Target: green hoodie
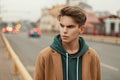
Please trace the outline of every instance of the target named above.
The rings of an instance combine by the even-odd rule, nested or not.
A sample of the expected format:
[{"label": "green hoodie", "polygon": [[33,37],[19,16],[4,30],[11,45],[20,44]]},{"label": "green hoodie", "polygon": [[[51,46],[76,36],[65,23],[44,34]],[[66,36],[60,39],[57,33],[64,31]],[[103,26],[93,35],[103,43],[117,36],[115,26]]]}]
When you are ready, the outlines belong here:
[{"label": "green hoodie", "polygon": [[84,54],[88,49],[88,45],[87,45],[82,37],[79,38],[79,41],[81,48],[77,54],[73,55],[68,54],[68,52],[64,49],[62,45],[62,41],[60,35],[59,34],[55,36],[54,39],[53,43],[50,45],[50,47],[57,51],[57,52],[61,54],[62,58],[63,73],[63,80],[82,80],[82,55],[84,55]]}]

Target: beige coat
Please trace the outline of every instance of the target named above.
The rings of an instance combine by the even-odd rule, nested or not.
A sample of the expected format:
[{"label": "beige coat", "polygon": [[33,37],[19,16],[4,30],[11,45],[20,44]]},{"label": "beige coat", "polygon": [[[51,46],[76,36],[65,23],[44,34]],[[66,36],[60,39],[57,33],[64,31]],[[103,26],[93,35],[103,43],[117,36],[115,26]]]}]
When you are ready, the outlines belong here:
[{"label": "beige coat", "polygon": [[[36,62],[34,76],[34,80],[63,80],[62,64],[62,62],[61,55],[51,48],[49,47],[46,48],[40,52],[40,53],[38,57]],[[82,62],[82,80],[101,80],[101,74],[100,61],[97,53],[91,48],[89,48],[87,52],[83,55]]]}]

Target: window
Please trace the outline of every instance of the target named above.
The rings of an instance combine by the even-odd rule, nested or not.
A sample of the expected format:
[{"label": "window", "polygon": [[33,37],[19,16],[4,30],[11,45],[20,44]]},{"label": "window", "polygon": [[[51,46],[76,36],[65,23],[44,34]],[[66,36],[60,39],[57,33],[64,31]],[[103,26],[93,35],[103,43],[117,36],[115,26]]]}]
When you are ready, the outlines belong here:
[{"label": "window", "polygon": [[111,32],[114,32],[115,28],[115,23],[111,23]]}]

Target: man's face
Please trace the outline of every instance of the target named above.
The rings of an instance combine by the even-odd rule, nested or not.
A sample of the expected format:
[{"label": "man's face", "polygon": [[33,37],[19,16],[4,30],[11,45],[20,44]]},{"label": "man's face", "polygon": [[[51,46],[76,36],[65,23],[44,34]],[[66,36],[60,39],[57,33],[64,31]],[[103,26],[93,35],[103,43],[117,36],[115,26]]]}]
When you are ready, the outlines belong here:
[{"label": "man's face", "polygon": [[78,26],[80,25],[74,21],[71,17],[67,16],[62,16],[60,19],[60,33],[62,41],[62,42],[69,43],[74,41],[78,41],[78,39],[81,29],[82,28]]}]

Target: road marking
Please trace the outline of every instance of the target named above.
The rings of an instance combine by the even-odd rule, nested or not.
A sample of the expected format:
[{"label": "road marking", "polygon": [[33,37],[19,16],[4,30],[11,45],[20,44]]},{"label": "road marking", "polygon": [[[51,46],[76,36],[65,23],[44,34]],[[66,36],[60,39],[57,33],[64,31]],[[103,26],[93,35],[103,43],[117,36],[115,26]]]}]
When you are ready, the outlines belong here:
[{"label": "road marking", "polygon": [[115,67],[102,63],[101,64],[102,66],[115,71],[119,71],[119,69]]}]

